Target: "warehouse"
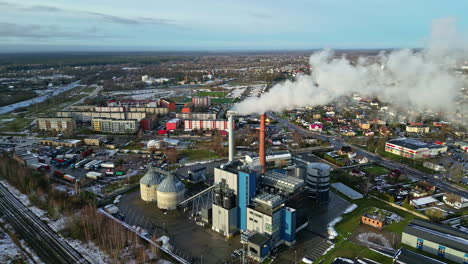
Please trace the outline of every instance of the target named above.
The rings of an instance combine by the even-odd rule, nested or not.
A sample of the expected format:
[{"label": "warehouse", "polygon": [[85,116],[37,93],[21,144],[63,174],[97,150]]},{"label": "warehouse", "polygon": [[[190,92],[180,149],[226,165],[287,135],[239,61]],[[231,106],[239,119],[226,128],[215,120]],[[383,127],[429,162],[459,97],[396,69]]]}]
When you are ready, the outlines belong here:
[{"label": "warehouse", "polygon": [[437,155],[443,153],[447,152],[447,146],[442,145],[425,143],[417,140],[405,138],[401,138],[399,139],[395,139],[387,141],[385,147],[385,151],[407,158],[413,159],[417,159],[424,158]]},{"label": "warehouse", "polygon": [[417,219],[413,219],[408,226],[406,226],[402,234],[402,243],[409,246],[414,247],[418,249],[458,263],[466,263],[468,255],[468,234],[462,232],[457,229],[442,225],[435,224],[427,221]]}]

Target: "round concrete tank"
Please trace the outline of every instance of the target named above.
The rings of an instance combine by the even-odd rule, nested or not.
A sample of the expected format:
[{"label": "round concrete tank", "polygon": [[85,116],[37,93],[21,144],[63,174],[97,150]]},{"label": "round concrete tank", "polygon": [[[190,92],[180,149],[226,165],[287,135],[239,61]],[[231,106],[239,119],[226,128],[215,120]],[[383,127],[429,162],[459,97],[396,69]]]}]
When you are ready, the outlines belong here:
[{"label": "round concrete tank", "polygon": [[163,176],[155,171],[151,164],[150,166],[149,164],[149,168],[147,172],[140,180],[140,192],[141,198],[143,201],[152,202],[157,202],[157,188],[163,179]]},{"label": "round concrete tank", "polygon": [[176,177],[172,174],[168,174],[165,178],[159,185],[157,188],[157,203],[159,208],[162,209],[171,210],[176,209],[177,205],[184,200],[185,188],[184,184]]},{"label": "round concrete tank", "polygon": [[331,167],[329,165],[322,163],[311,163],[307,165],[307,172],[306,183],[308,190],[308,194],[310,198],[315,199],[319,203],[327,202],[329,199],[330,177],[330,171]]}]

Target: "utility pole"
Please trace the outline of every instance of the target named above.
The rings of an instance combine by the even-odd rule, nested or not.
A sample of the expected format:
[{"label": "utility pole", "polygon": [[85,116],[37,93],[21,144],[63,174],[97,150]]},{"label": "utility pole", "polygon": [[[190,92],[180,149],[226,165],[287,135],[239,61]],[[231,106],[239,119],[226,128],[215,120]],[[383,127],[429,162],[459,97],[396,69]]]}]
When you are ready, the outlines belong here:
[{"label": "utility pole", "polygon": [[298,263],[297,262],[296,253],[296,249],[294,252],[294,264]]}]

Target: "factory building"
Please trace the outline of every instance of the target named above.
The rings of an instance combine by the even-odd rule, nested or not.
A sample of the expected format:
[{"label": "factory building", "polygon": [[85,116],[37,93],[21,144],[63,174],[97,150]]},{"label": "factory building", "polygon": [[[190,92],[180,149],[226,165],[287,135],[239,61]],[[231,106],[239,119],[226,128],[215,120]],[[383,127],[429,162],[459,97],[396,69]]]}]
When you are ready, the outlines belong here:
[{"label": "factory building", "polygon": [[[240,232],[241,236],[241,242],[247,246],[246,256],[259,261],[265,260],[269,255],[271,250],[275,249],[282,244],[291,245],[295,243],[297,233],[308,225],[308,217],[305,209],[306,192],[304,179],[266,170],[267,164],[265,152],[265,124],[266,116],[262,114],[259,132],[259,166],[253,166],[234,159],[233,130],[234,126],[233,117],[235,113],[228,111],[227,115],[230,123],[229,130],[229,162],[214,169],[214,191],[212,207],[212,229],[227,237]],[[209,223],[209,208],[201,211],[205,217],[204,221]]]},{"label": "factory building", "polygon": [[143,201],[150,202],[157,202],[157,188],[159,184],[160,184],[164,177],[163,175],[155,171],[154,167],[151,164],[146,174],[140,179],[140,192],[141,198]]},{"label": "factory building", "polygon": [[330,166],[326,164],[322,163],[311,163],[307,165],[307,173],[306,180],[308,192],[309,197],[316,200],[319,203],[327,202],[329,199],[330,177]]},{"label": "factory building", "polygon": [[40,131],[44,131],[53,132],[53,131],[62,132],[68,131],[69,132],[73,131],[76,127],[76,123],[74,119],[73,118],[65,117],[62,118],[58,117],[40,117],[36,119],[36,123],[37,127]]},{"label": "factory building", "polygon": [[209,107],[211,105],[211,101],[209,96],[204,96],[206,97],[192,97],[192,105],[195,107]]},{"label": "factory building", "polygon": [[[298,223],[297,218],[297,209],[287,204],[293,198],[302,195],[305,185],[303,179],[276,172],[267,172],[261,176],[259,171],[252,170],[247,166],[238,161],[235,161],[224,165],[220,168],[215,168],[215,184],[218,184],[214,192],[212,211],[213,218],[212,229],[229,238],[240,230],[243,243],[247,244],[247,256],[260,261],[268,256],[270,250],[282,244],[291,245],[295,243],[296,232],[307,225],[307,221]],[[221,195],[230,195],[228,199],[221,200],[218,190],[224,190]],[[231,202],[225,204],[226,200]],[[233,219],[237,215],[237,220]],[[261,237],[263,239],[255,239]]]},{"label": "factory building", "polygon": [[226,120],[184,120],[184,127],[186,131],[197,130],[227,130],[228,128],[228,121]]},{"label": "factory building", "polygon": [[435,156],[439,154],[447,152],[447,146],[442,145],[425,143],[414,139],[402,138],[390,140],[386,142],[385,151],[407,158],[412,159],[417,159]]},{"label": "factory building", "polygon": [[402,234],[402,243],[404,244],[443,258],[450,260],[457,263],[467,263],[468,257],[468,234],[462,232],[457,229],[448,226],[436,224],[426,221],[417,219],[413,219],[408,226],[406,226]]},{"label": "factory building", "polygon": [[165,210],[172,210],[176,209],[177,205],[184,200],[185,194],[185,187],[183,183],[176,177],[171,173],[154,167],[150,165],[150,166],[147,172],[140,180],[140,193],[142,201],[152,202],[156,202],[158,207]]},{"label": "factory building", "polygon": [[95,131],[107,133],[124,134],[129,133],[136,133],[138,130],[138,124],[137,120],[120,120],[114,119],[98,118],[94,118],[91,123],[94,131]]},{"label": "factory building", "polygon": [[183,120],[194,120],[192,119],[201,120],[213,120],[217,118],[216,113],[193,113],[187,112],[189,113],[176,113],[176,118],[179,118]]},{"label": "factory building", "polygon": [[238,209],[236,199],[236,195],[233,190],[229,188],[229,187],[225,182],[221,182],[213,191],[212,218],[213,216],[212,222],[213,230],[225,236],[226,237],[230,237],[235,234],[238,230],[238,220],[239,222]]}]

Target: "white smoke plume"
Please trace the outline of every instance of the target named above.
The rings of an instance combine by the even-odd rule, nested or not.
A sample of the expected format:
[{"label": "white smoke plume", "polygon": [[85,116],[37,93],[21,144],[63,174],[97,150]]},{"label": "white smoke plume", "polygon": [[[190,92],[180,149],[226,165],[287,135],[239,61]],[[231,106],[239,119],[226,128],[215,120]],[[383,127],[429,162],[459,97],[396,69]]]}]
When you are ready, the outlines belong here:
[{"label": "white smoke plume", "polygon": [[280,111],[299,107],[324,105],[342,96],[350,95],[355,92],[367,97],[375,97],[382,101],[406,108],[431,109],[435,111],[454,110],[455,99],[462,85],[454,70],[455,63],[463,54],[463,48],[468,47],[463,39],[457,34],[456,21],[452,18],[445,18],[434,21],[431,34],[426,48],[420,51],[405,49],[394,51],[387,54],[383,53],[378,55],[379,64],[361,56],[354,64],[343,57],[335,59],[333,51],[329,50],[320,51],[311,55],[310,59],[311,75],[298,75],[294,81],[287,81],[277,84],[259,98],[249,98],[235,105],[232,109],[242,115],[256,113],[260,114],[269,111]]}]

